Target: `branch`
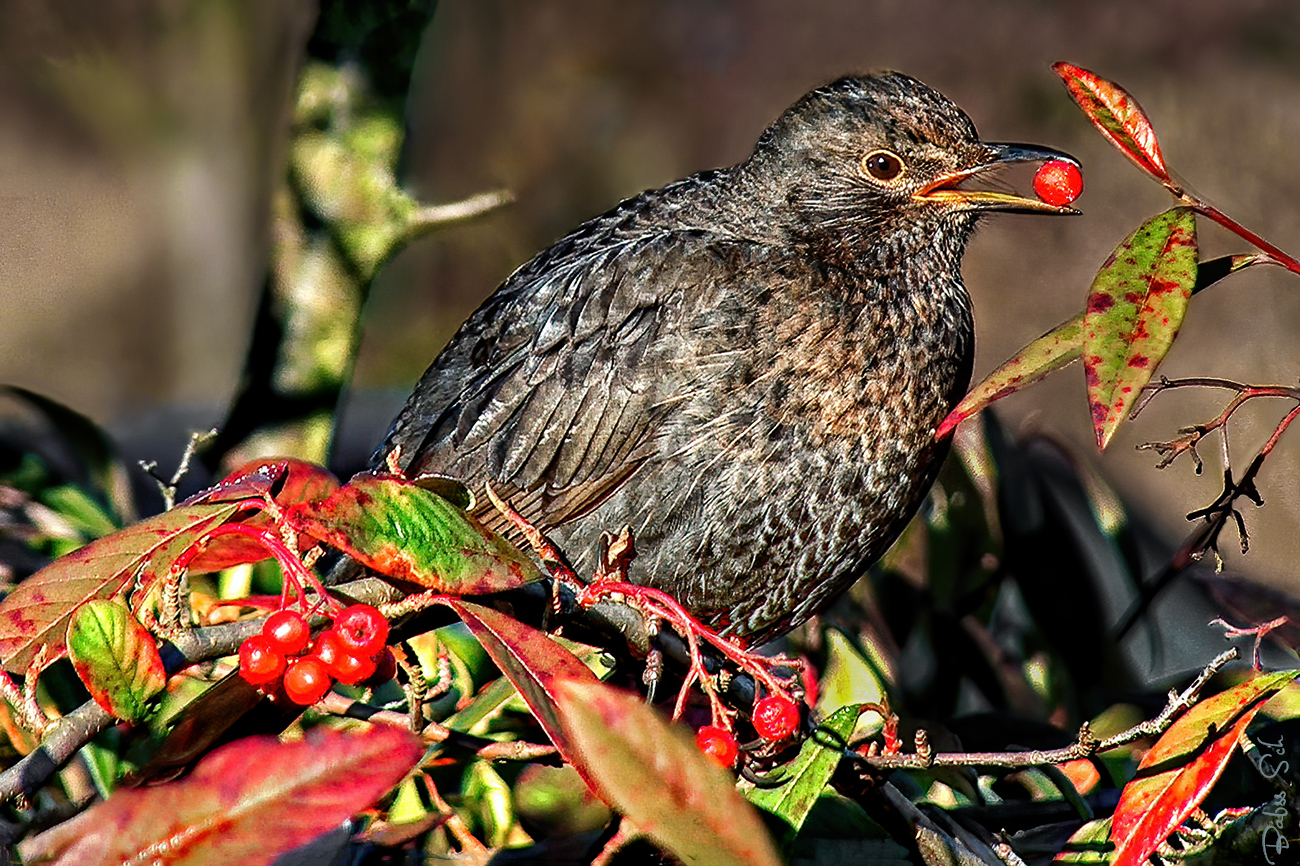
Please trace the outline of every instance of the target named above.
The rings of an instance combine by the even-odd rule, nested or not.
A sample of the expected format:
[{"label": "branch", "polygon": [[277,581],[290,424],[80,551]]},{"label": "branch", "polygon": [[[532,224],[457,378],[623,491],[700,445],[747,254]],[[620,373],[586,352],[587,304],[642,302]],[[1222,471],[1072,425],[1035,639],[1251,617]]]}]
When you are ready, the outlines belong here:
[{"label": "branch", "polygon": [[404,234],[404,240],[409,240],[420,235],[436,230],[469,221],[514,202],[514,194],[508,189],[499,189],[475,194],[459,201],[443,204],[421,206],[412,214],[407,223]]},{"label": "branch", "polygon": [[1189,686],[1180,693],[1170,692],[1165,708],[1159,715],[1103,740],[1097,740],[1086,723],[1081,726],[1076,742],[1069,746],[1057,749],[1007,752],[975,752],[929,753],[924,749],[912,754],[876,754],[864,755],[857,752],[846,752],[854,760],[875,770],[912,769],[925,769],[936,766],[977,766],[1015,768],[1062,763],[1116,748],[1146,737],[1157,737],[1170,727],[1174,719],[1197,701],[1201,690],[1209,680],[1239,655],[1234,647],[1222,653],[1209,663]]}]

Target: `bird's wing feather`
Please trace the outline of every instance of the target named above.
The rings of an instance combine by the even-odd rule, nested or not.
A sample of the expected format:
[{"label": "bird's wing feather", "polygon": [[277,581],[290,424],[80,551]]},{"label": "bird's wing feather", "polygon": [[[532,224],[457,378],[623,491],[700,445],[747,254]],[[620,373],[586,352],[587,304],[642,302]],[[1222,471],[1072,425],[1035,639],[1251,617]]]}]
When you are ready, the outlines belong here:
[{"label": "bird's wing feather", "polygon": [[[728,279],[725,248],[739,243],[692,230],[639,235],[626,240],[593,245],[591,250],[552,248],[519,270],[471,317],[427,371],[377,455],[377,461],[399,445],[407,472],[437,472],[461,477],[482,500],[483,482],[491,482],[528,520],[543,526],[560,524],[593,508],[655,452],[654,433],[694,379],[691,366],[680,361],[687,330],[696,326]],[[476,510],[493,524],[497,518],[486,508]]]}]

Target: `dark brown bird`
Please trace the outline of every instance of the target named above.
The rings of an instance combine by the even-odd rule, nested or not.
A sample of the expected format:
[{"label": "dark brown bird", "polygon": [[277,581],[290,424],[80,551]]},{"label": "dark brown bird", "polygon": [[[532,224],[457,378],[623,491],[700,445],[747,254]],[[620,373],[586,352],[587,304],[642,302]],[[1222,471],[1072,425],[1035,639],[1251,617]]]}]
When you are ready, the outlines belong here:
[{"label": "dark brown bird", "polygon": [[[946,452],[933,433],[970,381],[974,338],[971,305],[961,277],[961,256],[982,211],[1074,212],[1015,195],[959,188],[957,184],[1005,163],[1073,158],[1052,149],[980,142],[971,119],[948,99],[912,77],[892,72],[841,79],[803,96],[764,132],[748,160],[643,193],[584,224],[522,266],[471,316],[424,375],[376,455],[376,466],[397,446],[406,470],[459,476],[481,495],[485,480],[556,541],[583,574],[593,566],[600,532],[630,525],[638,553],[631,579],[668,592],[702,620],[725,632],[760,642],[794,628],[849,586],[893,542],[928,490]],[[503,527],[485,500],[478,516]]]}]

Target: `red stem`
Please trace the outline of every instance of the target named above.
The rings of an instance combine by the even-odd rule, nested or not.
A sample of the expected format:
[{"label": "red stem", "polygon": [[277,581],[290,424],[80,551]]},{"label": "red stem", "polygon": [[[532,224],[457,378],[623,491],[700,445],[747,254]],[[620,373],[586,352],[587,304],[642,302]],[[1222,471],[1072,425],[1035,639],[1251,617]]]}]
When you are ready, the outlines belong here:
[{"label": "red stem", "polygon": [[[282,570],[286,588],[291,583],[297,588],[301,600],[305,603],[305,586],[311,585],[322,598],[336,611],[344,606],[331,596],[313,573],[306,568],[280,537],[268,529],[249,526],[237,523],[229,523],[219,526],[206,536],[205,541],[224,535],[236,535],[248,538],[258,543],[276,559]],[[178,566],[183,567],[196,555],[201,546],[194,545],[187,554],[177,559]],[[282,606],[287,600],[287,595],[282,591]]]},{"label": "red stem", "polygon": [[1183,198],[1193,209],[1223,226],[1270,256],[1277,263],[1293,273],[1300,274],[1300,262],[1270,242],[1245,227],[1210,204],[1184,191]]}]

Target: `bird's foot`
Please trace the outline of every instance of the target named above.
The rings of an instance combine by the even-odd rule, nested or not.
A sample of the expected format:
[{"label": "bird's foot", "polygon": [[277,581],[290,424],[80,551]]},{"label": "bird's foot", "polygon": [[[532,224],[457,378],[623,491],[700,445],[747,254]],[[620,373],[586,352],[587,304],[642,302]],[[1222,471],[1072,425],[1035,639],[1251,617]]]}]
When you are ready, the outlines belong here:
[{"label": "bird's foot", "polygon": [[559,589],[561,584],[567,585],[576,593],[580,593],[585,586],[556,544],[507,502],[498,496],[490,483],[485,482],[485,491],[492,504],[521,534],[549,572],[552,580],[549,616],[559,615],[561,608]]},{"label": "bird's foot", "polygon": [[[689,666],[676,700],[672,716],[675,720],[683,714],[691,686],[698,682],[710,705],[713,724],[731,731],[734,712],[723,704],[703,658],[702,647],[707,645],[734,665],[738,670],[751,676],[767,693],[797,703],[799,677],[779,679],[775,672],[779,668],[788,669],[799,664],[788,659],[763,657],[751,652],[739,639],[723,636],[701,622],[664,591],[616,579],[608,576],[585,587],[578,595],[578,604],[588,607],[605,598],[613,597],[641,611],[650,626],[656,630],[659,624],[666,623],[686,641],[689,655]],[[756,688],[756,705],[759,699]]]},{"label": "bird's foot", "polygon": [[[751,652],[742,638],[723,637],[687,611],[671,596],[663,591],[631,582],[627,573],[636,553],[630,527],[624,526],[617,532],[603,534],[598,561],[591,584],[583,583],[554,542],[499,496],[488,483],[485,493],[494,506],[521,534],[548,569],[555,581],[569,585],[575,592],[578,605],[588,607],[603,599],[614,598],[640,611],[653,634],[665,622],[686,641],[689,655],[689,667],[674,704],[673,719],[679,718],[684,711],[691,686],[698,682],[710,705],[713,724],[731,731],[734,712],[723,704],[704,660],[701,647],[707,645],[734,665],[736,669],[751,676],[760,687],[755,689],[755,706],[761,699],[760,694],[778,697],[796,705],[802,702],[801,662],[783,657],[767,657]],[[661,663],[653,653],[647,664],[648,684],[652,687]],[[784,677],[776,675],[779,669],[788,672]]]}]

